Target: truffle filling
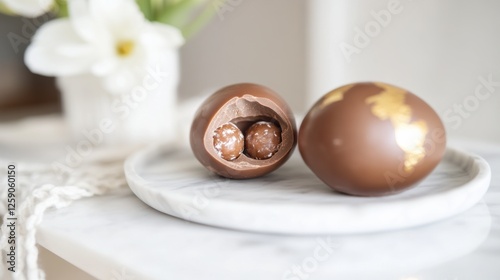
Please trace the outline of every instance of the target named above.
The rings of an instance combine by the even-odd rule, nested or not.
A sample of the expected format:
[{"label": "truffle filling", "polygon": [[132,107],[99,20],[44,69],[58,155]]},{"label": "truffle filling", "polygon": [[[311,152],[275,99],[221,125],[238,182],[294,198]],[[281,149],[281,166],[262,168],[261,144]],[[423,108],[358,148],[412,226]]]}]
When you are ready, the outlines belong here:
[{"label": "truffle filling", "polygon": [[[230,100],[218,110],[211,120],[204,138],[206,150],[216,158],[228,165],[229,168],[233,168],[241,170],[260,168],[270,165],[286,156],[289,152],[294,143],[294,133],[293,128],[282,108],[272,100],[265,98],[248,95],[244,95]],[[218,129],[228,124],[231,125],[225,127],[237,127],[243,136],[243,150],[241,150],[240,141],[232,140],[228,139],[228,147],[232,146],[234,150],[224,153],[222,144],[216,142],[225,138],[217,134]]]},{"label": "truffle filling", "polygon": [[[213,145],[219,157],[228,161],[232,161],[236,159],[243,153],[248,157],[258,160],[270,159],[279,149],[281,145],[281,128],[278,124],[263,117],[259,117],[266,120],[254,120],[246,119],[232,120],[233,122],[226,123],[218,127],[213,134]],[[245,131],[244,135],[241,131]]]}]

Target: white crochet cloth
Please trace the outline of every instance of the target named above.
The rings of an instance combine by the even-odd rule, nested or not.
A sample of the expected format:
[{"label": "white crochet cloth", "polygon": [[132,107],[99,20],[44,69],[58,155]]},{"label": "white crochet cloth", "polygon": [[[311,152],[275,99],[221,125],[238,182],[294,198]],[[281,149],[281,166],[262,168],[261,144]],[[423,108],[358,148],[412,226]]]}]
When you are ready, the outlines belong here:
[{"label": "white crochet cloth", "polygon": [[[32,161],[33,153],[44,155],[50,154],[48,147],[61,147],[67,144],[65,137],[67,131],[61,116],[44,116],[0,125],[0,214],[3,220],[0,241],[2,252],[0,267],[0,279],[29,280],[45,279],[44,273],[38,266],[38,251],[36,245],[36,228],[42,221],[45,211],[52,208],[59,208],[67,206],[76,200],[104,194],[112,190],[127,187],[123,171],[123,161],[134,150],[129,147],[115,148],[96,146],[91,154],[85,157],[85,160],[70,172],[65,174],[55,170],[51,162],[37,164]],[[29,159],[24,161],[16,161],[18,174],[16,192],[16,214],[17,218],[16,229],[17,246],[16,261],[16,273],[7,272],[6,251],[9,247],[7,240],[10,231],[6,230],[7,212],[7,166],[12,159],[7,157],[3,153],[7,142],[17,150],[30,155]],[[208,94],[204,94],[185,101],[178,106],[176,116],[178,121],[187,125],[179,126],[175,133],[178,137],[179,146],[187,148],[189,141],[189,129],[195,112]]]},{"label": "white crochet cloth", "polygon": [[[69,175],[61,176],[49,166],[31,166],[25,163],[17,163],[21,169],[16,192],[17,201],[16,210],[17,221],[16,226],[17,250],[16,273],[7,272],[6,262],[2,261],[0,269],[5,275],[0,274],[0,279],[6,279],[10,276],[14,279],[45,279],[43,271],[38,268],[38,252],[35,239],[37,226],[41,223],[44,213],[47,209],[65,207],[75,200],[82,198],[103,194],[110,190],[126,186],[122,169],[122,161],[112,163],[98,164],[84,164]],[[3,217],[2,233],[0,243],[4,257],[10,245],[6,242],[10,231],[5,228],[8,216],[6,207],[7,193],[3,186],[2,191],[2,202],[0,206],[0,212]],[[2,173],[1,182],[6,182],[6,172]],[[3,163],[4,167],[9,163]]]},{"label": "white crochet cloth", "polygon": [[[131,150],[113,151],[109,154],[110,148],[96,146],[93,152],[69,172],[63,172],[53,167],[53,162],[35,163],[30,159],[16,161],[17,178],[15,195],[16,197],[15,214],[17,218],[16,225],[16,259],[15,274],[7,270],[6,255],[10,246],[8,239],[10,232],[6,227],[8,223],[7,206],[7,167],[12,159],[7,154],[16,154],[8,151],[14,149],[31,155],[35,151],[43,153],[43,146],[60,146],[61,139],[57,138],[63,124],[61,117],[42,117],[14,123],[0,125],[0,142],[2,153],[0,157],[0,214],[3,220],[0,241],[0,246],[2,250],[2,260],[0,264],[0,279],[31,280],[45,279],[44,273],[38,266],[38,251],[36,245],[36,233],[37,227],[42,221],[44,214],[48,209],[65,207],[75,200],[103,194],[111,190],[127,187],[123,172],[123,160]],[[33,147],[35,141],[38,147]],[[53,139],[57,139],[56,144]]]}]

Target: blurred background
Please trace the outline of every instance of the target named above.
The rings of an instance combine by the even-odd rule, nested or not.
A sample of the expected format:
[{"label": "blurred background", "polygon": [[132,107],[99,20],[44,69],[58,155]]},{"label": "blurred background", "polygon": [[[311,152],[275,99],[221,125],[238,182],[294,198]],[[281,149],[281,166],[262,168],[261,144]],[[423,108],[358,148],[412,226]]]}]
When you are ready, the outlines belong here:
[{"label": "blurred background", "polygon": [[[426,100],[441,116],[451,137],[500,141],[500,128],[496,122],[500,119],[500,0],[467,1],[463,0],[306,0],[228,0],[226,9],[218,11],[212,20],[181,49],[181,80],[178,99],[182,102],[193,97],[210,93],[223,86],[239,82],[259,83],[274,89],[286,98],[295,112],[302,116],[318,98],[335,87],[355,81],[383,81],[406,88]],[[37,27],[43,23],[43,19],[30,20],[0,14],[0,121],[12,120],[35,115],[60,114],[62,109],[60,95],[52,78],[32,74],[23,63],[24,52]],[[61,273],[60,259],[42,248],[48,275],[56,270]],[[85,275],[70,267],[66,279],[90,279]]]},{"label": "blurred background", "polygon": [[[181,83],[179,89],[179,100],[211,92],[225,85],[244,81],[264,84],[274,89],[286,97],[296,113],[303,114],[316,99],[335,87],[352,81],[377,80],[392,83],[408,89],[423,98],[439,112],[452,136],[500,141],[500,131],[494,123],[500,116],[500,71],[500,17],[500,2],[493,0],[470,1],[432,0],[370,1],[354,0],[272,0],[228,0],[228,9],[217,12],[209,24],[181,48]],[[52,79],[31,74],[23,64],[23,53],[36,27],[35,21],[0,15],[0,112],[3,120],[29,115],[61,111],[60,96]],[[13,41],[12,32],[21,36]]]}]

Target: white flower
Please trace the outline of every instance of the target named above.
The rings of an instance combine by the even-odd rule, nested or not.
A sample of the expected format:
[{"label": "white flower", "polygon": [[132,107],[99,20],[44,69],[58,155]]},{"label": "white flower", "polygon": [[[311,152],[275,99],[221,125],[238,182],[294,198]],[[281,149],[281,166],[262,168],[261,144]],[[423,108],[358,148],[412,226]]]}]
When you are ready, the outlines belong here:
[{"label": "white flower", "polygon": [[52,6],[55,0],[0,0],[2,2],[11,10],[15,13],[23,16],[30,17],[36,17],[41,15],[48,11]]},{"label": "white flower", "polygon": [[148,66],[152,65],[166,51],[177,48],[184,43],[180,30],[171,26],[147,21],[133,0],[69,0],[69,19],[58,19],[48,22],[38,30],[25,54],[25,62],[29,69],[36,73],[49,76],[69,76],[89,73],[101,78],[105,87],[113,93],[118,93],[128,90],[141,81],[145,74]]}]

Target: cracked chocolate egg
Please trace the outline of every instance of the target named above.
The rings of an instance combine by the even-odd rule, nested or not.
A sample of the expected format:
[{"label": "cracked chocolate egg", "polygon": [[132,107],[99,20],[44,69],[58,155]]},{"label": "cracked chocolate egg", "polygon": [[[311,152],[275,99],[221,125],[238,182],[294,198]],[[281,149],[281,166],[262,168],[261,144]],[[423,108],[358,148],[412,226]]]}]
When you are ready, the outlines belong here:
[{"label": "cracked chocolate egg", "polygon": [[438,165],[445,151],[446,137],[444,126],[436,112],[422,99],[402,88],[379,82],[367,82],[350,84],[336,89],[323,96],[310,110],[301,124],[298,139],[300,153],[306,164],[322,181],[335,190],[343,193],[360,196],[379,196],[397,193],[416,185],[429,174]]},{"label": "cracked chocolate egg", "polygon": [[217,174],[228,178],[237,179],[253,178],[267,174],[277,169],[291,156],[297,142],[295,121],[292,111],[283,99],[276,93],[270,89],[260,85],[246,83],[228,86],[217,91],[204,102],[197,111],[191,127],[190,136],[190,142],[193,153],[200,163],[209,170]]}]

